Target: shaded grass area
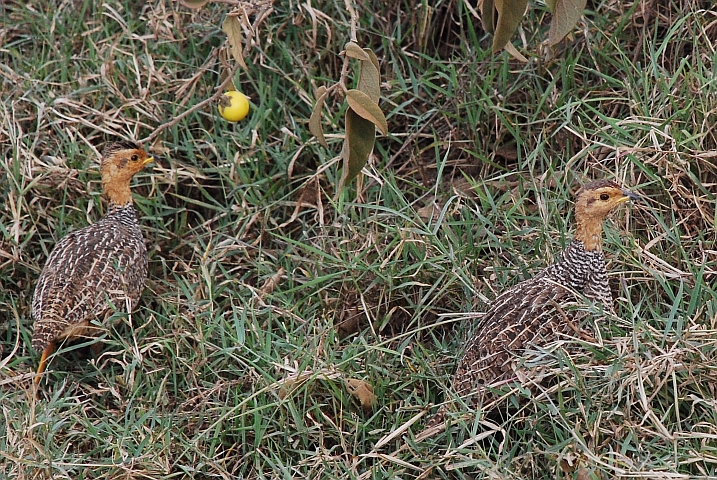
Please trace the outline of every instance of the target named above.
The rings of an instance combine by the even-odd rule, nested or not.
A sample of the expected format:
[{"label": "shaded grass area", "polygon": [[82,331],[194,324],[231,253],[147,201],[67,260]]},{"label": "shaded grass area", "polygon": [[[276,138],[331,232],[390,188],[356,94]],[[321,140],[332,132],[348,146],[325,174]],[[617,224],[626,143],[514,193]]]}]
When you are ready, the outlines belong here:
[{"label": "shaded grass area", "polygon": [[[715,475],[715,339],[717,316],[715,221],[717,86],[714,81],[717,19],[708,2],[677,0],[660,2],[592,2],[586,19],[552,60],[542,49],[547,13],[536,7],[526,18],[515,44],[534,55],[526,65],[489,52],[489,41],[463,2],[441,2],[431,7],[397,1],[359,6],[359,41],[377,52],[386,86],[382,102],[392,134],[379,138],[361,187],[336,195],[339,172],[332,162],[341,138],[330,136],[331,152],[318,145],[307,130],[315,86],[337,80],[342,65],[338,56],[350,33],[343,2],[313,2],[314,16],[304,5],[276,3],[235,83],[251,98],[252,111],[244,122],[228,125],[210,109],[199,110],[163,132],[149,149],[166,158],[135,181],[135,199],[150,253],[150,278],[139,309],[104,336],[102,354],[92,357],[84,344],[63,346],[53,358],[37,399],[30,386],[38,355],[31,348],[30,302],[36,279],[52,247],[64,234],[98,219],[104,211],[96,163],[102,142],[117,137],[140,138],[213,93],[221,68],[215,52],[225,39],[219,27],[228,7],[222,3],[191,12],[174,3],[64,1],[56,8],[42,2],[4,3],[0,40],[2,170],[0,174],[0,410],[0,474],[12,478],[530,478],[680,478]],[[601,326],[602,345],[560,346],[532,353],[525,361],[552,380],[537,397],[516,387],[507,403],[514,406],[500,422],[480,414],[454,415],[448,432],[421,443],[414,439],[435,405],[450,395],[450,376],[479,311],[499,292],[551,263],[570,239],[571,193],[584,180],[613,177],[646,197],[607,221],[605,246],[618,315]],[[341,133],[343,99],[331,98],[324,119],[326,132]],[[348,380],[370,384],[377,403],[366,409],[347,387]]]}]

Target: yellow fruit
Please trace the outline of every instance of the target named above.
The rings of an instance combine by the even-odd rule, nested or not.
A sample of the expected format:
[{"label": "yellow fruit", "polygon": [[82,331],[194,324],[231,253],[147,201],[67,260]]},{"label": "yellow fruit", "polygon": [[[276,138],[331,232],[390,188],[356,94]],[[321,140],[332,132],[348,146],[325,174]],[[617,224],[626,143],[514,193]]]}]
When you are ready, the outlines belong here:
[{"label": "yellow fruit", "polygon": [[246,117],[249,111],[249,102],[247,97],[238,91],[227,91],[220,98],[218,109],[221,116],[226,120],[232,122],[237,122]]}]

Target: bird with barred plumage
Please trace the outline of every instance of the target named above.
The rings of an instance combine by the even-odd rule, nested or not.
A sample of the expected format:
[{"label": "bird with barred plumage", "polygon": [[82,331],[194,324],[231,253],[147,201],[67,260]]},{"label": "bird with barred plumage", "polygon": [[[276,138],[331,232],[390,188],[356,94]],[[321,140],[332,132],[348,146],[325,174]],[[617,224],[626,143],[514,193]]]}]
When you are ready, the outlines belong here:
[{"label": "bird with barred plumage", "polygon": [[[576,193],[575,212],[576,232],[574,238],[563,253],[560,261],[546,268],[534,277],[517,284],[500,294],[490,306],[467,345],[452,382],[454,392],[473,407],[483,404],[490,396],[490,390],[517,379],[517,359],[527,346],[540,346],[562,338],[581,336],[578,318],[568,306],[577,302],[592,303],[608,314],[614,314],[613,298],[609,287],[602,247],[603,222],[612,211],[629,200],[638,200],[638,196],[610,180],[598,180],[586,184]],[[449,402],[442,406],[417,439],[424,439],[442,430]]]},{"label": "bird with barred plumage", "polygon": [[41,273],[33,296],[32,313],[35,321],[32,346],[42,354],[34,383],[38,383],[57,342],[66,339],[99,335],[101,329],[91,323],[93,319],[104,320],[114,309],[130,313],[137,305],[147,277],[148,259],[144,238],[141,232],[131,196],[130,183],[134,175],[155,159],[134,142],[121,141],[108,144],[104,150],[100,166],[103,190],[109,201],[108,210],[105,216],[97,222],[68,234],[59,241],[51,252]]}]

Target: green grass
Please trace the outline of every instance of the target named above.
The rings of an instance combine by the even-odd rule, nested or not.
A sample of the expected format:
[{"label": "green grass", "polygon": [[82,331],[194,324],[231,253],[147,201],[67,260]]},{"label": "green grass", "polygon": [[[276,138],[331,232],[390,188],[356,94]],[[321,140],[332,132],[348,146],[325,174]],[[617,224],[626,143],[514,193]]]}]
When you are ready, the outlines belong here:
[{"label": "green grass", "polygon": [[[513,41],[531,59],[527,65],[489,52],[490,40],[461,1],[440,2],[432,8],[398,0],[359,7],[359,42],[377,52],[385,85],[381,102],[392,134],[378,139],[367,177],[340,195],[334,190],[341,175],[332,159],[340,150],[340,138],[329,136],[330,150],[320,147],[307,130],[314,88],[337,80],[349,28],[344,2],[311,2],[319,22],[301,5],[276,1],[234,83],[252,99],[251,115],[236,125],[225,123],[212,108],[200,109],[160,133],[152,149],[165,157],[135,180],[135,197],[150,255],[150,274],[140,307],[103,337],[101,355],[93,357],[84,345],[63,345],[51,361],[37,399],[31,385],[39,355],[31,349],[31,299],[37,277],[52,247],[64,234],[99,219],[104,211],[96,163],[102,143],[117,137],[140,139],[212,94],[222,67],[213,54],[225,38],[219,27],[229,7],[222,3],[192,12],[174,2],[95,2],[76,0],[52,8],[44,2],[3,3],[0,30],[0,161],[0,433],[0,478],[618,478],[717,478],[716,360],[717,314],[715,227],[717,93],[714,14],[708,1],[590,2],[590,12],[552,60],[544,52],[547,12],[533,8]],[[516,390],[510,402],[521,406],[498,425],[480,415],[456,413],[448,431],[421,443],[414,440],[436,405],[450,396],[450,378],[477,315],[497,293],[551,263],[571,238],[571,192],[584,180],[611,177],[638,191],[646,201],[626,207],[606,223],[605,245],[618,316],[601,324],[602,345],[537,350],[525,360],[553,381],[532,399],[528,390]],[[342,132],[342,98],[329,98],[323,124],[327,134]],[[348,379],[371,384],[377,403],[365,409],[346,387]]]}]

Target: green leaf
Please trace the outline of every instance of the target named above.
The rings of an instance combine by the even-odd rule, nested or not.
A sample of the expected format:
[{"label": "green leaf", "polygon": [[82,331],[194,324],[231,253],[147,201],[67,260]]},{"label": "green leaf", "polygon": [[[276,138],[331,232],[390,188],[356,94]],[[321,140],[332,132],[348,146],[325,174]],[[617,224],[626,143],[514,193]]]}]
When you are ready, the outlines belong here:
[{"label": "green leaf", "polygon": [[321,122],[321,114],[324,102],[327,96],[327,90],[325,86],[320,86],[317,90],[316,94],[317,96],[316,105],[315,105],[309,120],[309,130],[317,139],[320,144],[327,148],[329,147],[325,139]]},{"label": "green leaf", "polygon": [[370,58],[366,52],[356,43],[351,41],[346,44],[344,48],[347,57],[354,58],[365,61],[370,61]]},{"label": "green leaf", "polygon": [[364,49],[371,61],[361,61],[360,64],[359,74],[358,89],[370,97],[373,102],[377,104],[380,98],[380,76],[378,66],[378,60],[373,52],[368,49]]},{"label": "green leaf", "polygon": [[347,92],[347,100],[350,107],[354,112],[364,119],[368,120],[374,125],[379,128],[385,136],[388,132],[388,128],[385,116],[378,105],[366,94],[360,90],[352,89]]},{"label": "green leaf", "polygon": [[484,0],[481,5],[481,20],[484,30],[488,33],[493,34],[495,30],[495,9],[493,0]]},{"label": "green leaf", "polygon": [[380,67],[379,66],[379,62],[377,57],[373,51],[370,49],[367,48],[363,49],[365,52],[369,57],[376,70],[379,71]]},{"label": "green leaf", "polygon": [[245,69],[247,69],[247,67],[243,57],[242,36],[241,22],[239,20],[237,16],[227,16],[222,26],[222,30],[227,34],[227,38],[231,48],[232,55],[239,64]]},{"label": "green leaf", "polygon": [[508,43],[520,24],[526,10],[528,0],[494,0],[495,11],[497,14],[497,18],[492,49],[493,53],[499,52]]},{"label": "green leaf", "polygon": [[549,45],[553,46],[560,42],[563,38],[571,32],[583,14],[586,4],[586,0],[553,0],[548,3],[552,5],[551,11],[554,13],[551,21],[549,35]]},{"label": "green leaf", "polygon": [[193,9],[198,9],[202,7],[207,4],[210,0],[181,0],[181,2],[185,7]]},{"label": "green leaf", "polygon": [[344,185],[357,176],[365,165],[370,154],[374,146],[376,129],[374,124],[360,116],[349,107],[346,113],[346,136],[344,142],[342,151],[343,165],[343,173],[340,185]]}]

